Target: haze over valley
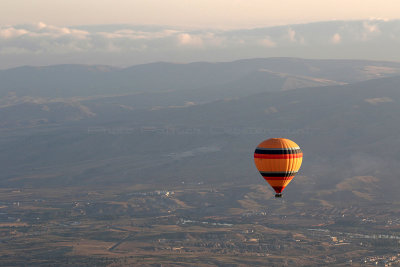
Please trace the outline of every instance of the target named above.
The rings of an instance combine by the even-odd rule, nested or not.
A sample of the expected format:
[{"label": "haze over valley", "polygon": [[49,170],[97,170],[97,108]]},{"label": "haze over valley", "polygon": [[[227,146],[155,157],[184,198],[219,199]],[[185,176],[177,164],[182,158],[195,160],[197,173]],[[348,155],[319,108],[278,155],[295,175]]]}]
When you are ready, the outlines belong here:
[{"label": "haze over valley", "polygon": [[[77,65],[25,66],[0,71],[0,121],[1,203],[0,226],[2,252],[0,259],[6,265],[21,265],[32,263],[39,265],[152,265],[162,263],[171,266],[210,266],[255,265],[262,266],[347,265],[351,259],[353,264],[398,263],[400,232],[398,161],[400,96],[400,62],[357,60],[321,60],[283,57],[246,59],[226,62],[198,62],[181,64],[161,62],[131,66],[126,68],[103,65]],[[254,167],[253,152],[259,141],[271,137],[283,137],[295,140],[303,150],[304,160],[299,173],[285,191],[282,201],[273,198],[273,193]]]}]

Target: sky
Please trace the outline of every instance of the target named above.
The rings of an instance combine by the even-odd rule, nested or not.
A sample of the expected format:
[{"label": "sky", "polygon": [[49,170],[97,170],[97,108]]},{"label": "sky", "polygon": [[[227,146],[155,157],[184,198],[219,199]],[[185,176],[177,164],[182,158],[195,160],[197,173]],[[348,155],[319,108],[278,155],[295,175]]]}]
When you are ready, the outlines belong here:
[{"label": "sky", "polygon": [[400,61],[398,50],[400,43],[400,0],[229,0],[17,0],[0,0],[0,69],[29,65],[76,64],[99,64],[119,66],[127,66],[158,61],[177,62],[181,63],[197,61],[229,61],[246,58],[265,57],[281,57],[367,59]]},{"label": "sky", "polygon": [[0,0],[0,25],[10,25],[42,22],[58,26],[68,26],[102,24],[116,24],[165,25],[182,27],[217,28],[224,29],[258,27],[331,20],[351,20],[376,18],[387,19],[400,19],[400,0],[271,0],[158,0]]}]

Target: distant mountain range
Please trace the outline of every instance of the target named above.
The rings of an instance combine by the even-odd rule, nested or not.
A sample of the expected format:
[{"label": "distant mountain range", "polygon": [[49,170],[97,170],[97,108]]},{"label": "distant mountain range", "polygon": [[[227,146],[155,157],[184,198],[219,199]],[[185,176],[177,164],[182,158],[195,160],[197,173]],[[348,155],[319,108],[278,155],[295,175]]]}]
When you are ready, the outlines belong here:
[{"label": "distant mountain range", "polygon": [[266,91],[287,90],[302,87],[330,85],[340,84],[398,75],[400,71],[400,63],[379,61],[335,60],[310,60],[294,58],[269,58],[267,59],[251,59],[220,63],[214,63],[200,62],[187,64],[157,63],[133,66],[128,68],[117,68],[109,66],[63,65],[40,67],[21,67],[5,70],[0,70],[0,93],[2,97],[9,95],[53,98],[62,97],[91,97],[99,95],[106,95],[129,94],[141,92],[189,91],[194,89],[205,90],[209,89],[216,90],[226,89],[225,87],[243,91],[250,90]]},{"label": "distant mountain range", "polygon": [[4,115],[0,120],[0,127],[43,124],[93,117],[97,114],[107,115],[110,111],[123,113],[127,110],[174,108],[207,103],[224,99],[232,99],[258,93],[290,90],[307,87],[316,87],[347,84],[376,78],[389,77],[400,74],[400,63],[371,61],[329,60],[311,60],[292,58],[270,58],[266,59],[252,59],[220,63],[211,63],[203,62],[187,64],[156,63],[134,66],[123,69],[107,66],[64,65],[41,67],[23,67],[0,71],[0,110]]},{"label": "distant mountain range", "polygon": [[0,72],[0,92],[2,96],[0,104],[0,161],[3,165],[0,180],[1,186],[10,187],[38,186],[99,185],[138,183],[152,183],[169,187],[183,182],[218,184],[222,183],[259,184],[264,183],[254,167],[252,156],[254,147],[262,140],[271,137],[285,137],[295,140],[304,150],[304,162],[298,176],[285,190],[288,199],[301,199],[305,201],[343,201],[400,200],[397,192],[400,185],[398,166],[400,151],[400,63],[387,62],[334,60],[309,60],[293,58],[247,59],[224,63],[204,63],[182,64],[157,63],[120,69],[110,67],[65,65],[59,66],[17,68]]}]

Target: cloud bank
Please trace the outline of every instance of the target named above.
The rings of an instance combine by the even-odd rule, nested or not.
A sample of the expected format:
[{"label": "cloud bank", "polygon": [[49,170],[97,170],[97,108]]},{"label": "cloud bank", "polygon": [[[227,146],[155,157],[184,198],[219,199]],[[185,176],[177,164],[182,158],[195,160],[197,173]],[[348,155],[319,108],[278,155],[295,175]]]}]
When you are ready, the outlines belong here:
[{"label": "cloud bank", "polygon": [[[373,19],[364,21],[336,21],[262,28],[239,30],[194,30],[169,27],[118,25],[105,25],[74,27],[60,27],[43,23],[24,25],[0,25],[0,68],[4,68],[24,64],[36,65],[64,63],[127,65],[155,61],[165,61],[230,60],[249,57],[292,56],[316,58],[320,57],[329,58],[359,58],[372,59],[370,54],[381,45],[385,51],[376,51],[373,59],[387,59],[400,60],[400,56],[395,57],[395,51],[389,48],[400,45],[400,21]],[[365,53],[361,54],[358,47],[362,47]]]}]

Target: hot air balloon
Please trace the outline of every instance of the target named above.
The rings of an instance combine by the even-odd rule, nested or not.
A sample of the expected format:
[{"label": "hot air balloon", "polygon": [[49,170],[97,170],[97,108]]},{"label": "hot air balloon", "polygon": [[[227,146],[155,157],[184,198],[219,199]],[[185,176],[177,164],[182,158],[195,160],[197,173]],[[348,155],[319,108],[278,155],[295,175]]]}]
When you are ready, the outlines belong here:
[{"label": "hot air balloon", "polygon": [[271,138],[260,143],[257,147],[254,153],[254,158],[255,164],[260,173],[267,182],[269,183],[276,193],[275,197],[281,197],[284,189],[290,182],[297,173],[301,166],[303,154],[299,146],[294,142],[288,139],[282,138]]}]

